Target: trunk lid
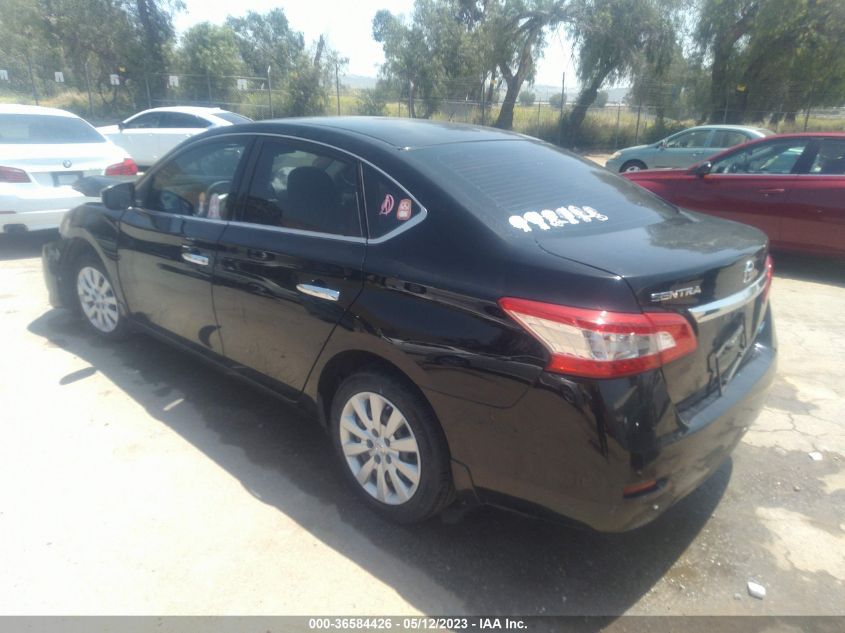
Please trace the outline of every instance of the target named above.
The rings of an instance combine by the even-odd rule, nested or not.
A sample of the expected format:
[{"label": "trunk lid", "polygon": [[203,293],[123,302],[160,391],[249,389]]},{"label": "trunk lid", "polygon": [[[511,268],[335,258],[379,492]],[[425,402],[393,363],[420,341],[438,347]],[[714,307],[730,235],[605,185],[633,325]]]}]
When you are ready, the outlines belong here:
[{"label": "trunk lid", "polygon": [[643,311],[671,311],[683,314],[694,327],[698,345],[696,351],[665,366],[663,370],[671,398],[682,410],[719,389],[730,379],[753,342],[764,316],[764,288],[766,271],[767,244],[765,236],[754,228],[712,217],[686,212],[654,214],[652,220],[616,228],[608,221],[597,231],[583,232],[576,236],[553,230],[535,234],[536,243],[546,252],[605,270],[621,277],[630,287]]},{"label": "trunk lid", "polygon": [[45,187],[69,186],[79,178],[103,174],[106,167],[120,162],[125,154],[109,142],[99,143],[55,144],[28,144],[0,145],[0,164],[11,166],[26,171],[34,182]]}]

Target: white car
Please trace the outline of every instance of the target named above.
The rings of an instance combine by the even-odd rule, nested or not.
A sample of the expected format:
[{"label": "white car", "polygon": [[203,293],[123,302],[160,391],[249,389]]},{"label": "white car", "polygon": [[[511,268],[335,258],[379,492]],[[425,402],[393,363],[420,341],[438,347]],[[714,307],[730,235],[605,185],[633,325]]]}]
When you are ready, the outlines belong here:
[{"label": "white car", "polygon": [[73,189],[72,185],[80,178],[97,175],[132,175],[137,173],[137,166],[124,150],[107,141],[94,127],[72,113],[57,109],[23,105],[0,105],[0,228],[4,232],[16,232],[57,228],[66,211],[84,202],[94,200]]},{"label": "white car", "polygon": [[148,167],[155,163],[159,158],[188,138],[210,128],[252,122],[249,118],[218,108],[180,106],[155,108],[138,113],[116,125],[101,127],[97,129],[111,141],[126,150],[139,166]]}]

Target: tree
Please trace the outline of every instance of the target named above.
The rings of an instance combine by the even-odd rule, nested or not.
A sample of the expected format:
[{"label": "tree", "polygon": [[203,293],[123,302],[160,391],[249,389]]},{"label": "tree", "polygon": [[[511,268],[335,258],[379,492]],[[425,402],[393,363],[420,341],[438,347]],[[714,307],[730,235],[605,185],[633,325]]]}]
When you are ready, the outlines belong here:
[{"label": "tree", "polygon": [[493,57],[506,84],[506,92],[495,126],[509,130],[513,124],[513,109],[524,82],[533,79],[536,59],[541,55],[547,30],[574,18],[573,11],[574,1],[564,0],[491,0],[486,4],[484,31],[491,44]]},{"label": "tree", "polygon": [[421,100],[421,115],[428,118],[436,110],[441,99],[480,101],[486,77],[494,66],[487,41],[480,27],[476,8],[467,0],[416,0],[410,21],[383,10],[377,12],[373,20],[373,38],[383,46],[385,60],[380,76],[401,96],[408,99],[411,117],[417,116]]},{"label": "tree", "polygon": [[618,81],[629,76],[639,60],[646,59],[660,67],[668,63],[668,52],[672,50],[676,31],[673,21],[675,13],[675,0],[580,0],[577,19],[570,23],[570,32],[578,48],[578,77],[582,85],[581,91],[567,121],[567,139],[570,144],[574,143],[588,108],[595,102],[599,91],[606,81]]},{"label": "tree", "polygon": [[710,121],[726,121],[728,112],[729,80],[729,67],[736,44],[751,31],[761,4],[760,0],[702,0],[696,32],[696,39],[703,52],[711,56]]},{"label": "tree", "polygon": [[160,0],[137,0],[133,3],[129,0],[125,0],[135,23],[141,45],[141,58],[152,98],[160,97],[165,91],[165,74],[168,60],[172,54],[175,33],[172,22],[172,14],[185,8],[181,0],[164,1]]},{"label": "tree", "polygon": [[532,106],[535,102],[536,98],[536,94],[531,91],[523,90],[518,97],[519,104],[523,106]]},{"label": "tree", "polygon": [[234,84],[233,77],[244,73],[245,66],[240,54],[236,35],[231,27],[214,25],[208,21],[194,25],[184,33],[176,56],[178,69],[185,77],[186,88],[193,99],[204,102],[227,101]]},{"label": "tree", "polygon": [[606,106],[608,102],[609,98],[609,93],[606,91],[599,91],[596,96],[595,100],[593,104],[595,107],[602,108]]},{"label": "tree", "polygon": [[709,57],[711,82],[709,116],[712,121],[740,122],[748,118],[761,122],[767,113],[774,113],[773,121],[778,122],[782,110],[788,119],[794,120],[797,110],[815,105],[840,104],[845,97],[845,58],[841,53],[845,35],[845,3],[828,0],[706,0],[701,6],[695,37],[702,52]]},{"label": "tree", "polygon": [[226,23],[234,33],[239,51],[244,63],[252,75],[264,77],[270,65],[274,85],[281,85],[286,77],[301,61],[301,57],[307,53],[303,33],[291,29],[283,9],[277,7],[264,15],[250,10],[244,17],[228,17]]},{"label": "tree", "polygon": [[566,104],[566,95],[562,93],[557,93],[549,96],[549,104],[552,108],[559,109],[561,106]]}]

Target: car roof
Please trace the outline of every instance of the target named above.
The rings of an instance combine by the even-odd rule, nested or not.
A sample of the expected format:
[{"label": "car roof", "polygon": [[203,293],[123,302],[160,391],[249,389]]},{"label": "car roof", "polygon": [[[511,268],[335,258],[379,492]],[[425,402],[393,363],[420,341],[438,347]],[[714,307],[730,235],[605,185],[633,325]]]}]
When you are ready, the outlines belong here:
[{"label": "car roof", "polygon": [[339,117],[314,117],[267,120],[238,126],[240,130],[261,133],[287,133],[301,136],[305,139],[312,135],[323,138],[330,137],[336,142],[341,143],[345,140],[377,142],[401,150],[411,150],[440,144],[509,140],[530,140],[528,136],[488,127],[431,120],[387,117],[343,116]]},{"label": "car roof", "polygon": [[187,106],[164,106],[150,109],[139,112],[132,117],[153,112],[172,112],[199,115],[212,115],[227,111],[217,107]]},{"label": "car roof", "polygon": [[70,118],[79,118],[78,116],[70,112],[61,109],[39,106],[19,104],[0,104],[0,114],[30,114],[39,115],[62,116]]},{"label": "car roof", "polygon": [[735,130],[755,132],[759,132],[763,131],[770,132],[772,131],[762,126],[748,125],[724,124],[707,124],[705,125],[694,126],[681,131],[698,130],[704,129],[709,130]]}]

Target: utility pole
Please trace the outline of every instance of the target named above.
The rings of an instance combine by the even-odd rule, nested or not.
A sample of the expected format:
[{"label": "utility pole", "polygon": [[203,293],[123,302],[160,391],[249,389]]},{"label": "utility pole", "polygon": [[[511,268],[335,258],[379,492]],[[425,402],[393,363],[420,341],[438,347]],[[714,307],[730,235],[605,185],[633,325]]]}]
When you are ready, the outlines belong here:
[{"label": "utility pole", "polygon": [[340,106],[339,83],[339,72],[338,63],[337,60],[335,64],[336,76],[336,88],[337,110],[337,115],[340,116]]},{"label": "utility pole", "polygon": [[485,124],[485,91],[486,77],[486,73],[482,78],[481,87],[481,123],[483,127]]},{"label": "utility pole", "polygon": [[144,75],[147,96],[148,100],[148,107],[152,109],[151,89],[150,91],[149,76],[145,70]]},{"label": "utility pole", "polygon": [[563,123],[564,107],[564,103],[566,99],[565,90],[565,70],[562,74],[562,88],[560,105],[559,112],[558,139],[558,145],[562,147],[562,135]]},{"label": "utility pole", "polygon": [[84,67],[86,86],[88,99],[89,109],[89,117],[93,118],[93,102],[91,88],[90,84],[89,69],[89,64],[87,60],[85,61]]},{"label": "utility pole", "polygon": [[274,118],[274,115],[272,99],[271,71],[271,66],[268,65],[267,72],[268,99],[268,103],[270,112],[270,118]]},{"label": "utility pole", "polygon": [[27,53],[27,58],[30,77],[32,89],[33,96],[35,103],[35,105],[39,105],[38,95],[37,93],[34,75],[32,65],[31,56]]}]

